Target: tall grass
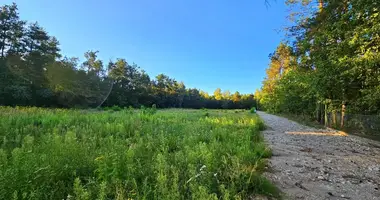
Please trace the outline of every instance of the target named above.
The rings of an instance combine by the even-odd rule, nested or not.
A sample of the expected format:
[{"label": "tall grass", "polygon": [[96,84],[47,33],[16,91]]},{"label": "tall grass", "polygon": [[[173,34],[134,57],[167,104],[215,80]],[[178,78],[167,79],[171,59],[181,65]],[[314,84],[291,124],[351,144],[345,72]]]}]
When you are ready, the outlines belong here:
[{"label": "tall grass", "polygon": [[277,190],[265,179],[260,174],[265,164],[264,158],[270,156],[270,152],[265,146],[259,133],[264,123],[256,116],[243,113],[208,111],[209,115],[205,116],[203,111],[169,109],[157,112],[127,109],[119,111],[91,111],[35,108],[18,108],[0,107],[0,199],[244,199],[255,193],[274,196],[278,195]]}]

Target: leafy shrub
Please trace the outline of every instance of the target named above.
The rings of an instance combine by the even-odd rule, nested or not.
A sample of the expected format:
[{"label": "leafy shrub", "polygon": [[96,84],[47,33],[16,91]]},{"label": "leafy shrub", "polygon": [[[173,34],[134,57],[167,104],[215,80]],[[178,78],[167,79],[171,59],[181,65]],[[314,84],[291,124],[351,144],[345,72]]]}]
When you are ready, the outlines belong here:
[{"label": "leafy shrub", "polygon": [[140,110],[140,114],[143,115],[148,115],[146,116],[153,115],[157,112],[157,110],[156,106],[154,103],[151,108],[146,108],[145,106],[141,106]]},{"label": "leafy shrub", "polygon": [[98,110],[110,111],[114,111],[115,112],[123,110],[122,108],[116,105],[110,107],[106,107],[100,108],[99,106]]},{"label": "leafy shrub", "polygon": [[252,107],[250,110],[250,113],[256,113],[256,107]]},{"label": "leafy shrub", "polygon": [[122,108],[116,105],[115,105],[110,108],[111,110],[116,112],[117,111],[121,111],[122,109]]}]

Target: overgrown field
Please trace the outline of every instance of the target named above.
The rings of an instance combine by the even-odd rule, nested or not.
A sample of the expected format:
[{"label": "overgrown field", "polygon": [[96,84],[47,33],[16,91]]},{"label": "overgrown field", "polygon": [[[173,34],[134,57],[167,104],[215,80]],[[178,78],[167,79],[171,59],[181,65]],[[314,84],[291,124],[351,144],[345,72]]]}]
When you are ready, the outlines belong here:
[{"label": "overgrown field", "polygon": [[277,190],[265,179],[260,174],[266,164],[264,158],[270,157],[270,153],[258,131],[263,128],[263,123],[257,116],[246,111],[223,111],[189,110],[169,109],[156,112],[152,109],[135,110],[129,109],[118,111],[94,111],[30,108],[18,108],[0,107],[0,199],[201,199],[245,199],[253,194],[278,195]]}]

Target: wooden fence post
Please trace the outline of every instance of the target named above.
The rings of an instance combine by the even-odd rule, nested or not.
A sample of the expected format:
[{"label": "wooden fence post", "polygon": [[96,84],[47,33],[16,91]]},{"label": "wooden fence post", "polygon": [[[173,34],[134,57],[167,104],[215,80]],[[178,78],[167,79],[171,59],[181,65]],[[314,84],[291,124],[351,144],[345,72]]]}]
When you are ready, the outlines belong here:
[{"label": "wooden fence post", "polygon": [[340,125],[342,129],[344,126],[344,122],[345,112],[345,108],[346,110],[344,102],[342,102],[342,106],[341,117],[341,124]]}]

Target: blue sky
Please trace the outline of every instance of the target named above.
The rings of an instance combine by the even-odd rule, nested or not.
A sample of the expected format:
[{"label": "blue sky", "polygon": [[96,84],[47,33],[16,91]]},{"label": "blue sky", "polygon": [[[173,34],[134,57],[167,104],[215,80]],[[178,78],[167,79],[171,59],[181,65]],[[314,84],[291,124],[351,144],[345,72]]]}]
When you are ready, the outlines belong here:
[{"label": "blue sky", "polygon": [[[194,87],[211,93],[218,87],[223,90],[238,91],[242,93],[252,93],[261,86],[261,82],[265,75],[265,69],[269,62],[268,56],[276,47],[283,38],[283,34],[277,32],[286,25],[287,8],[282,0],[272,1],[270,7],[266,7],[264,0],[242,0],[236,1],[224,0],[105,0],[21,0],[15,1],[18,5],[21,18],[30,22],[38,21],[50,34],[58,38],[63,55],[82,58],[85,51],[90,50],[98,50],[100,58],[106,61],[110,59],[125,58],[130,64],[134,62],[140,66],[152,77],[162,72],[179,81],[183,81],[187,87]],[[13,2],[7,0],[2,4]]]}]

